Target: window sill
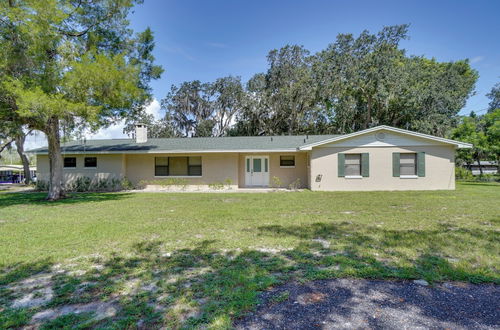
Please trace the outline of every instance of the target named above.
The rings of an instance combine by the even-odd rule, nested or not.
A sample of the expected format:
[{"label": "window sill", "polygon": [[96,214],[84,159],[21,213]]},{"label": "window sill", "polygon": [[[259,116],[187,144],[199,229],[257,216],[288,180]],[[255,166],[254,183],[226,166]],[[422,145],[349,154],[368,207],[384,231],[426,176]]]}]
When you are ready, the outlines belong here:
[{"label": "window sill", "polygon": [[280,168],[295,168],[295,166],[280,166]]},{"label": "window sill", "polygon": [[63,167],[63,169],[68,170],[75,170],[78,168],[76,167]]},{"label": "window sill", "polygon": [[202,176],[154,176],[154,178],[202,178]]},{"label": "window sill", "polygon": [[97,167],[84,167],[84,169],[97,169]]},{"label": "window sill", "polygon": [[418,179],[418,176],[416,175],[401,175],[400,178],[403,179]]},{"label": "window sill", "polygon": [[346,179],[361,179],[364,177],[360,176],[345,176]]}]

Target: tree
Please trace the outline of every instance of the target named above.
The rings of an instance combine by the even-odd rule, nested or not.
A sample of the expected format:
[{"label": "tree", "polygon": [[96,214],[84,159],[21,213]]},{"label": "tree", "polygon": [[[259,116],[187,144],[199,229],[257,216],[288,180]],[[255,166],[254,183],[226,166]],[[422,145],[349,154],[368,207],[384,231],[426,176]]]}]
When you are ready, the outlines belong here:
[{"label": "tree", "polygon": [[197,81],[184,82],[178,87],[172,84],[170,92],[167,95],[161,102],[162,108],[166,110],[166,121],[172,123],[173,128],[177,135],[182,136],[211,136],[213,127],[215,124],[212,120],[212,110],[209,92],[209,84]]},{"label": "tree", "polygon": [[337,36],[336,41],[317,54],[313,68],[319,91],[319,100],[322,104],[335,130],[340,133],[345,133],[381,124],[382,118],[387,115],[390,105],[397,96],[401,85],[401,81],[404,77],[403,73],[404,51],[398,48],[400,41],[408,38],[408,25],[398,25],[383,28],[378,34],[374,35],[365,30],[356,38],[351,34],[341,34]]},{"label": "tree", "polygon": [[486,96],[491,100],[489,104],[488,111],[488,112],[492,112],[500,108],[500,83],[497,83],[492,89]]},{"label": "tree", "polygon": [[469,168],[474,161],[477,161],[481,175],[482,173],[482,169],[480,161],[486,156],[488,148],[487,147],[487,140],[485,134],[481,130],[478,118],[470,117],[463,117],[461,123],[451,132],[451,138],[466,142],[473,144],[473,149],[468,149],[458,150],[458,154],[457,159],[466,163]]},{"label": "tree", "polygon": [[153,64],[154,59],[151,53],[154,45],[150,29],[134,36],[128,26],[127,15],[134,4],[141,1],[127,0],[71,1],[38,1],[34,0],[12,1],[0,3],[0,71],[2,75],[1,100],[8,113],[15,113],[28,128],[44,132],[47,136],[49,148],[50,178],[48,200],[54,200],[64,197],[62,182],[61,129],[70,132],[77,128],[88,127],[94,130],[111,124],[127,116],[135,116],[144,110],[144,104],[150,99],[149,80],[159,78],[162,68]]},{"label": "tree", "polygon": [[474,144],[472,149],[459,150],[458,159],[464,162],[470,167],[473,161],[476,161],[479,167],[481,175],[483,174],[482,167],[480,161],[487,159],[495,159],[498,163],[500,160],[500,108],[483,116],[477,116],[472,113],[467,117],[463,117],[461,123],[452,131],[451,138]]},{"label": "tree", "polygon": [[498,108],[488,113],[484,117],[484,127],[486,132],[486,136],[489,147],[489,152],[492,157],[496,160],[497,167],[500,174],[500,108]]},{"label": "tree", "polygon": [[449,134],[450,130],[458,124],[459,120],[458,113],[465,105],[468,98],[472,95],[475,83],[478,77],[477,72],[471,68],[467,60],[452,62],[438,62],[434,59],[428,59],[421,57],[409,57],[405,62],[406,78],[403,82],[401,92],[391,108],[389,121],[390,125],[439,136],[445,136]]},{"label": "tree", "polygon": [[165,118],[159,120],[155,120],[154,116],[151,114],[144,113],[137,117],[132,120],[128,120],[123,132],[129,136],[133,136],[135,133],[135,128],[137,123],[145,124],[148,128],[147,134],[149,138],[166,138],[177,137],[176,133],[173,129],[172,123],[168,122]]},{"label": "tree", "polygon": [[375,35],[364,30],[357,39],[350,34],[340,34],[336,41],[325,50],[318,53],[313,66],[314,74],[319,91],[319,100],[331,126],[330,132],[346,133],[373,126],[384,124],[441,136],[445,136],[458,120],[458,113],[472,93],[478,75],[466,61],[443,63],[422,57],[405,55],[405,50],[399,48],[400,42],[408,38],[408,25],[387,26]]},{"label": "tree", "polygon": [[213,120],[215,121],[214,134],[216,136],[221,136],[225,135],[235,120],[236,114],[240,112],[243,108],[246,100],[246,94],[241,82],[241,77],[226,76],[228,77],[218,78],[214,83],[210,84],[210,95],[213,100],[212,104],[213,108]]},{"label": "tree", "polygon": [[240,122],[231,134],[260,134],[294,134],[307,133],[316,124],[316,86],[313,80],[311,68],[311,59],[308,52],[304,47],[296,45],[288,45],[281,48],[270,51],[267,57],[269,65],[267,72],[255,75],[247,84],[247,99],[242,112],[238,117]]},{"label": "tree", "polygon": [[236,114],[240,111],[244,103],[245,93],[239,77],[227,76],[229,77],[218,78],[215,82],[203,83],[199,81],[184,82],[179,86],[172,86],[171,90],[161,102],[162,108],[166,110],[166,114],[164,122],[172,127],[176,135],[183,136],[224,136],[233,122]]}]

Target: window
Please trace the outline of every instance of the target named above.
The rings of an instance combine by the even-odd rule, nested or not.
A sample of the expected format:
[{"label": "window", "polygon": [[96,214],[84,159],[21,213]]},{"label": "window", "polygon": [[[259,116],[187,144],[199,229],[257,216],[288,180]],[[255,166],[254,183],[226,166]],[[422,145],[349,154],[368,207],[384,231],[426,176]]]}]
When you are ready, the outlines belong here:
[{"label": "window", "polygon": [[201,157],[188,157],[188,175],[191,176],[201,176],[202,174],[202,166]]},{"label": "window", "polygon": [[295,167],[295,156],[291,155],[292,156],[280,156],[280,167]]},{"label": "window", "polygon": [[155,176],[167,176],[168,174],[168,157],[155,157]]},{"label": "window", "polygon": [[76,157],[64,157],[64,168],[76,168]]},{"label": "window", "polygon": [[202,176],[202,167],[201,156],[195,157],[155,157],[155,176]]},{"label": "window", "polygon": [[345,154],[345,176],[361,176],[361,154]]},{"label": "window", "polygon": [[85,157],[84,160],[84,167],[89,168],[96,168],[97,166],[97,158],[95,157]]},{"label": "window", "polygon": [[417,156],[416,153],[401,153],[400,156],[400,176],[413,176],[417,175],[416,160]]}]

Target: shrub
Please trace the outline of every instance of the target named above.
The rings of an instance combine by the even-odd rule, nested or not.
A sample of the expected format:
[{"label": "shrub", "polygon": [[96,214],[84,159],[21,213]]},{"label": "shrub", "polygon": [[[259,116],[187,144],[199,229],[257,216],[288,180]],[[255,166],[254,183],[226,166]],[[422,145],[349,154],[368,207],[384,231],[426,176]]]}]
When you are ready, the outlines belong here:
[{"label": "shrub", "polygon": [[463,167],[456,167],[455,170],[455,175],[456,179],[463,180],[473,180],[474,178],[474,177],[471,171]]},{"label": "shrub", "polygon": [[209,183],[208,186],[210,189],[215,190],[220,190],[224,189],[224,183],[222,182],[212,182],[214,183]]},{"label": "shrub", "polygon": [[282,182],[280,178],[276,176],[273,176],[272,179],[273,184],[272,184],[274,188],[281,188],[282,184]]},{"label": "shrub", "polygon": [[300,188],[301,186],[301,182],[300,178],[297,178],[296,180],[289,184],[289,189],[292,190],[296,190]]},{"label": "shrub", "polygon": [[70,182],[65,185],[65,190],[72,192],[98,192],[115,191],[119,191],[123,189],[130,189],[134,186],[127,180],[121,180],[117,178],[100,178],[92,180],[91,178],[87,177],[77,177],[76,179]]},{"label": "shrub", "polygon": [[500,182],[500,175],[496,174],[484,174],[475,177],[476,181],[483,182]]},{"label": "shrub", "polygon": [[65,188],[67,191],[84,192],[90,191],[91,187],[92,181],[89,177],[77,177],[75,180],[70,182],[66,184]]},{"label": "shrub", "polygon": [[186,189],[188,184],[188,180],[183,178],[165,178],[167,179],[147,180],[142,180],[139,184],[141,188],[143,188],[147,185],[160,185],[160,186],[169,188],[175,186],[179,186],[182,190]]},{"label": "shrub", "polygon": [[38,191],[48,191],[49,187],[49,183],[47,181],[41,180],[37,180],[35,186],[35,190]]},{"label": "shrub", "polygon": [[232,183],[233,185],[233,180],[231,178],[227,178],[224,180],[224,184],[228,187],[226,188],[231,189]]},{"label": "shrub", "polygon": [[122,179],[120,184],[122,189],[125,190],[131,190],[135,188],[131,181],[126,177],[122,178]]}]

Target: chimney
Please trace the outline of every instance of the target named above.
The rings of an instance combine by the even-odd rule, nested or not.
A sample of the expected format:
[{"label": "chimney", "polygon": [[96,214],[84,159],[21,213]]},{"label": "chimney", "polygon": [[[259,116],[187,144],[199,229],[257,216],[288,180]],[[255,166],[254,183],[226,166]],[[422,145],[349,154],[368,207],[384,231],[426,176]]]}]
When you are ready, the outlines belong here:
[{"label": "chimney", "polygon": [[147,142],[147,126],[144,124],[136,124],[135,127],[135,135],[136,143],[143,143]]}]

